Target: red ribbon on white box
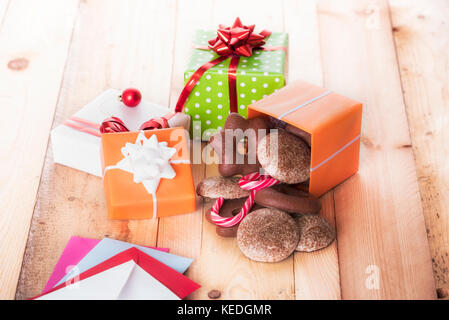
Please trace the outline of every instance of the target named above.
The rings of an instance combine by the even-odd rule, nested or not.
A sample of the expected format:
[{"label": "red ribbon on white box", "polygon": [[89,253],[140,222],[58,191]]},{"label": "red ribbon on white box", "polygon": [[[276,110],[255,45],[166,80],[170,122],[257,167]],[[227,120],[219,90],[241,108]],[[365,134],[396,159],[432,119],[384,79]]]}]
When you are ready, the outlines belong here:
[{"label": "red ribbon on white box", "polygon": [[90,134],[99,137],[101,137],[100,126],[99,124],[77,117],[73,116],[67,120],[63,123],[64,125],[76,130]]},{"label": "red ribbon on white box", "polygon": [[[101,125],[88,120],[73,116],[67,120],[62,124],[76,130],[96,136],[100,138],[102,133],[126,132],[130,130],[125,126],[122,120],[116,117],[111,117],[104,120]],[[145,122],[140,126],[140,130],[151,130],[165,128],[169,127],[168,121],[176,114],[170,113],[163,117],[153,118]]]}]

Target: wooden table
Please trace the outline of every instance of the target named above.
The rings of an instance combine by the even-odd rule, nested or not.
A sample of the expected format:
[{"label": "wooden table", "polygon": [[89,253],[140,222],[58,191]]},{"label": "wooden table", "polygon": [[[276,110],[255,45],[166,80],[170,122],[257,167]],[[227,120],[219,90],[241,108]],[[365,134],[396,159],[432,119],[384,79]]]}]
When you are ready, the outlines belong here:
[{"label": "wooden table", "polygon": [[[23,299],[40,293],[70,235],[98,238],[106,236],[139,244],[169,247],[171,252],[196,259],[186,275],[203,285],[191,298],[203,300],[211,289],[221,290],[223,298],[250,299],[383,299],[444,298],[449,286],[449,132],[449,85],[448,81],[449,49],[449,3],[445,0],[428,0],[253,1],[43,0],[1,0],[0,6],[0,98],[2,113],[0,204],[0,299]],[[338,239],[331,247],[313,254],[298,253],[281,263],[265,264],[249,261],[239,251],[234,240],[217,238],[213,227],[203,220],[203,208],[211,204],[198,199],[198,212],[164,219],[141,221],[111,221],[107,220],[101,179],[53,163],[49,131],[107,88],[139,87],[147,100],[173,107],[183,85],[183,71],[190,51],[193,32],[196,28],[215,29],[219,23],[231,24],[237,14],[248,24],[290,33],[289,80],[303,79],[364,102],[364,113],[360,172],[324,196],[322,214],[337,225]],[[193,165],[195,181],[217,173],[215,166]]]}]

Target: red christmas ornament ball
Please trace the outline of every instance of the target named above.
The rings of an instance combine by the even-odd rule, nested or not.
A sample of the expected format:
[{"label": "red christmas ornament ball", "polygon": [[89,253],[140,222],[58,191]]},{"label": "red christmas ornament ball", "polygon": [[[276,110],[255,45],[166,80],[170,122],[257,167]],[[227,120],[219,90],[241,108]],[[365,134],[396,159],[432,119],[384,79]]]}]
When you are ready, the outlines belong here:
[{"label": "red christmas ornament ball", "polygon": [[132,88],[128,88],[121,93],[120,99],[126,106],[131,107],[136,107],[141,102],[142,96],[139,90]]}]

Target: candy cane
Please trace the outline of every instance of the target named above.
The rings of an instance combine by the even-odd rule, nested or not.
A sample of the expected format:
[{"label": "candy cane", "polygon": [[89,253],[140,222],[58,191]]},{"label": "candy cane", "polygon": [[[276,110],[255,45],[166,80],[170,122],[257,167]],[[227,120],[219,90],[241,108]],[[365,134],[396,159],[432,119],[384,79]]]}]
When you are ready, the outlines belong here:
[{"label": "candy cane", "polygon": [[221,227],[231,227],[236,225],[242,221],[249,212],[252,207],[254,203],[255,196],[257,191],[271,187],[280,183],[281,182],[277,180],[268,175],[261,175],[256,172],[242,177],[239,181],[239,185],[242,189],[247,190],[251,190],[250,194],[239,213],[232,217],[222,217],[219,215],[219,211],[223,204],[224,200],[222,197],[218,198],[211,209],[211,220],[217,225]]}]

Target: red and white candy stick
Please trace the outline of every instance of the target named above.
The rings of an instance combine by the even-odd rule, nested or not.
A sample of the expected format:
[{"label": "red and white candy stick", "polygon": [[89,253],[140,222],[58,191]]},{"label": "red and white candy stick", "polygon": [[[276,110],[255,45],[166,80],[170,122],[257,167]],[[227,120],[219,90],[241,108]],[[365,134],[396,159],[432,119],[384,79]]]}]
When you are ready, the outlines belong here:
[{"label": "red and white candy stick", "polygon": [[242,177],[239,182],[239,186],[243,189],[247,190],[251,190],[250,195],[245,202],[244,205],[238,214],[232,217],[222,217],[219,215],[219,211],[223,204],[224,200],[222,197],[218,198],[211,209],[211,219],[217,226],[224,227],[231,227],[236,225],[240,223],[245,217],[247,215],[254,204],[255,195],[257,191],[271,187],[280,183],[281,182],[277,180],[268,175],[261,175],[257,172]]}]

